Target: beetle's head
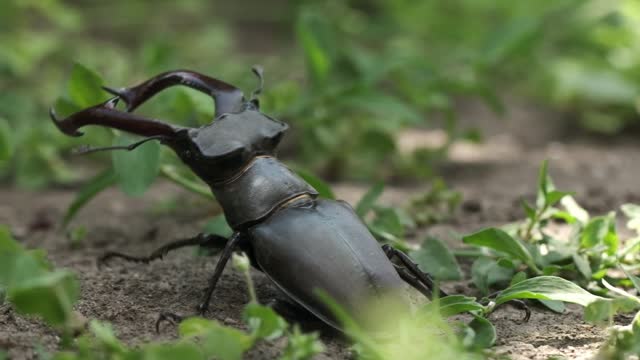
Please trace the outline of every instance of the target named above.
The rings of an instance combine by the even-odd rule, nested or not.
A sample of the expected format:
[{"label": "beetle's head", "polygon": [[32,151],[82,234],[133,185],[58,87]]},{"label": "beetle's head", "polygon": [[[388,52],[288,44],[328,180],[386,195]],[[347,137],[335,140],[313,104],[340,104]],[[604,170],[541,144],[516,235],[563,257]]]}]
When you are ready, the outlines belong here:
[{"label": "beetle's head", "polygon": [[[83,135],[78,129],[86,125],[98,125],[118,129],[146,137],[140,143],[150,140],[158,140],[172,148],[184,162],[190,166],[198,175],[207,181],[215,181],[225,177],[246,162],[247,156],[263,153],[267,155],[272,154],[287,126],[260,113],[257,95],[261,92],[263,82],[262,69],[254,66],[253,71],[258,77],[261,84],[248,101],[239,89],[222,81],[198,75],[195,79],[203,83],[194,85],[202,91],[203,86],[213,97],[216,108],[215,116],[212,122],[208,125],[197,128],[175,126],[162,121],[147,118],[131,113],[137,106],[157,92],[168,86],[167,75],[162,74],[142,84],[128,89],[116,90],[106,89],[118,96],[98,105],[73,114],[65,119],[59,121],[52,109],[51,117],[57,127],[63,132],[72,136]],[[117,110],[116,105],[122,98],[127,104],[127,112]],[[130,146],[91,149],[95,150],[132,149]],[[253,148],[248,148],[246,144],[252,144]]]}]

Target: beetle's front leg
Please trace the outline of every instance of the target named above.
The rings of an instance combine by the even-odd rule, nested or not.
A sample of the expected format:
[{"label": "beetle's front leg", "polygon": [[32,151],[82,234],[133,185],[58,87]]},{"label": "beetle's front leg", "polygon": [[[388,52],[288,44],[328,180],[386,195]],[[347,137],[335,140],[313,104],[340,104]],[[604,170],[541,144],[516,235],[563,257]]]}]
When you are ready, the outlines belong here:
[{"label": "beetle's front leg", "polygon": [[[236,232],[229,238],[219,259],[213,274],[209,281],[209,284],[204,294],[202,302],[198,305],[196,316],[203,316],[209,306],[212,294],[217,284],[228,261],[236,247],[242,239],[241,233]],[[155,326],[158,333],[162,322],[167,321],[176,323],[181,321],[187,317],[169,312],[161,312],[157,320]]]},{"label": "beetle's front leg", "polygon": [[179,240],[167,244],[155,250],[149,256],[133,256],[118,252],[111,251],[104,254],[98,259],[98,267],[105,263],[110,259],[115,258],[120,258],[129,261],[135,262],[148,263],[154,260],[163,258],[168,252],[188,246],[201,246],[209,248],[222,248],[227,242],[227,238],[219,235],[201,233],[193,237]]}]

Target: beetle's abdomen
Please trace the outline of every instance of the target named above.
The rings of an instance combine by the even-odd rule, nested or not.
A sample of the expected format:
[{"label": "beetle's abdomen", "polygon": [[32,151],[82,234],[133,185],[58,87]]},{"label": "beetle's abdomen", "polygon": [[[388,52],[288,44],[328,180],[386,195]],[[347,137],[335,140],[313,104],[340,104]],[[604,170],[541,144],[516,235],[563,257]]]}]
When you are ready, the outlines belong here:
[{"label": "beetle's abdomen", "polygon": [[227,221],[232,228],[239,229],[263,219],[276,210],[279,206],[296,197],[305,194],[316,197],[319,193],[301,178],[276,159],[269,156],[261,156],[254,159],[237,175],[223,182],[210,184],[211,188],[222,207]]},{"label": "beetle's abdomen", "polygon": [[362,308],[365,303],[390,296],[401,294],[404,284],[377,242],[349,205],[343,202],[327,200],[314,200],[302,205],[284,207],[262,222],[249,229],[250,241],[258,264],[265,274],[289,296],[326,322],[338,326],[327,306],[317,295],[316,290],[322,290],[346,310],[357,318],[367,317]]}]

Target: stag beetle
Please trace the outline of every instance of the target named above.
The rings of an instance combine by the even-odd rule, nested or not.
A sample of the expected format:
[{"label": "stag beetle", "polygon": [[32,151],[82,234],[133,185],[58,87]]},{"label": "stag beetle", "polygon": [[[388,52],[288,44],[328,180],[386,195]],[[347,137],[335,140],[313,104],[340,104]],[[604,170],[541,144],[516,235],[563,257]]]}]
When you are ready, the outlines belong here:
[{"label": "stag beetle", "polygon": [[[421,270],[406,254],[388,245],[380,245],[347,202],[318,198],[318,192],[276,158],[276,148],[289,126],[260,112],[257,96],[262,91],[263,77],[261,68],[254,67],[253,72],[259,77],[260,85],[248,101],[238,88],[222,81],[191,71],[181,70],[162,73],[136,86],[118,89],[103,88],[116,96],[103,103],[78,112],[60,121],[52,108],[49,115],[59,130],[70,136],[82,136],[78,129],[87,125],[96,125],[118,129],[145,137],[140,141],[124,147],[101,148],[132,150],[146,141],[157,140],[173,149],[182,161],[209,185],[234,233],[228,238],[214,234],[202,234],[167,244],[145,257],[132,256],[117,252],[109,252],[99,260],[104,261],[114,257],[145,263],[161,258],[172,250],[187,246],[203,246],[223,249],[198,309],[200,316],[207,310],[215,287],[231,254],[238,249],[247,253],[254,267],[265,274],[284,294],[328,324],[339,329],[340,325],[326,304],[317,294],[316,289],[321,289],[356,318],[360,317],[359,308],[362,302],[389,294],[400,298],[406,282],[429,298],[434,290],[433,279]],[[139,106],[157,93],[173,85],[184,85],[212,96],[215,104],[215,117],[210,124],[198,128],[180,127],[131,113]],[[162,313],[156,327],[162,319],[181,320],[180,316],[170,313]],[[115,109],[119,100],[126,102],[126,112]]]}]

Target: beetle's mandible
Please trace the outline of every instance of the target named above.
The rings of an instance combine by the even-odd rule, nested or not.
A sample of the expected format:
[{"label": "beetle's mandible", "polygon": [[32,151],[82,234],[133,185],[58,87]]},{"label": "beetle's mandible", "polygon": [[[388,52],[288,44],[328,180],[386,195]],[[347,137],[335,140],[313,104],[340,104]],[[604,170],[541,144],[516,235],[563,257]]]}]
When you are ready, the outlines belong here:
[{"label": "beetle's mandible", "polygon": [[[118,129],[146,138],[125,148],[131,150],[145,141],[157,140],[173,149],[185,164],[209,185],[223,209],[227,221],[235,232],[228,238],[213,234],[204,234],[167,244],[146,257],[137,257],[114,252],[107,253],[101,260],[116,257],[144,263],[160,258],[170,251],[181,247],[198,245],[224,249],[197,310],[202,314],[208,308],[213,291],[231,254],[238,249],[248,254],[254,267],[263,273],[291,299],[333,327],[341,328],[333,314],[316,293],[319,288],[357,319],[362,303],[387,295],[404,296],[405,281],[428,297],[433,291],[433,281],[407,255],[389,246],[380,246],[347,202],[320,199],[316,190],[275,158],[276,147],[289,126],[260,112],[257,96],[262,86],[247,100],[238,88],[222,81],[191,71],[179,70],[160,74],[136,86],[117,90],[104,88],[116,96],[103,103],[78,112],[60,121],[52,109],[51,118],[59,130],[70,136],[80,136],[78,129],[86,125],[96,125]],[[215,103],[215,117],[209,125],[196,128],[180,127],[132,113],[137,107],[160,91],[174,85],[183,85],[211,95]],[[115,106],[120,99],[126,103],[126,112],[117,110]],[[164,313],[161,318],[179,318],[171,313]],[[258,68],[253,69],[262,82],[262,71]]]}]

